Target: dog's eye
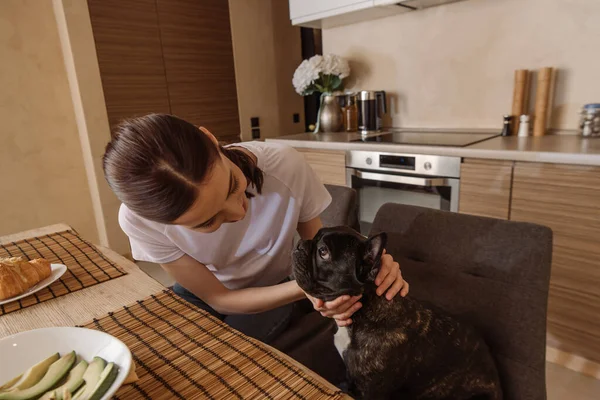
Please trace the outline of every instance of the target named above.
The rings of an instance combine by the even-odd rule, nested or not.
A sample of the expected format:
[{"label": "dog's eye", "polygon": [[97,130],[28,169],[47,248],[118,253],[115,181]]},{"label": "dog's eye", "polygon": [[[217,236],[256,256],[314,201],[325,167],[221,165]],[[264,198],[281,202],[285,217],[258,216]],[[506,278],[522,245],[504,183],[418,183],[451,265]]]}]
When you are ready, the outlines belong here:
[{"label": "dog's eye", "polygon": [[325,247],[321,247],[318,249],[318,253],[320,257],[324,260],[329,260],[330,256],[328,249]]}]

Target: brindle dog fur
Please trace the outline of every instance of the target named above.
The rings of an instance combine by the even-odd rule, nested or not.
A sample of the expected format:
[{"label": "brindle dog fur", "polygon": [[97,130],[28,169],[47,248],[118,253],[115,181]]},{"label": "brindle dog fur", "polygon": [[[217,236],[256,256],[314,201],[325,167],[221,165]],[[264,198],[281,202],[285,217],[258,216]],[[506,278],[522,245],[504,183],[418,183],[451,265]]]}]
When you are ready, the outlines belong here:
[{"label": "brindle dog fur", "polygon": [[386,233],[366,238],[348,227],[322,228],[313,240],[300,241],[293,255],[294,274],[298,284],[307,293],[324,301],[332,300],[342,295],[361,295],[362,308],[352,316],[353,323],[348,328],[339,328],[334,339],[347,367],[350,394],[356,398],[368,400],[393,399],[450,399],[454,400],[471,399],[501,400],[502,396],[498,373],[488,346],[472,326],[461,322],[433,306],[409,297],[395,296],[391,301],[377,295],[374,281],[379,269],[379,261],[386,243]]}]

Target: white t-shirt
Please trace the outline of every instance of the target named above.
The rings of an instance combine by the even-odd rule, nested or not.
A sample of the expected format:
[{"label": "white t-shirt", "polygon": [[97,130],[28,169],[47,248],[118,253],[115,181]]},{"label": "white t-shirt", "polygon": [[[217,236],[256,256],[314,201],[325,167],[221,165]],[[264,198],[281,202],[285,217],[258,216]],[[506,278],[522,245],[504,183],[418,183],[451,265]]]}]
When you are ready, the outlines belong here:
[{"label": "white t-shirt", "polygon": [[[212,233],[201,233],[182,226],[164,224],[150,221],[135,214],[124,205],[120,207],[119,220],[122,229],[129,236],[134,260],[166,263],[174,261],[186,254],[204,264],[229,289],[275,285],[291,274],[291,253],[298,222],[305,222],[319,216],[331,202],[331,196],[302,155],[292,148],[285,145],[261,142],[248,142],[235,144],[252,152],[257,158],[257,164],[264,174],[264,181],[261,194],[249,199],[249,207],[243,220],[234,223],[222,224],[218,230]],[[248,191],[255,191],[250,185]]]}]

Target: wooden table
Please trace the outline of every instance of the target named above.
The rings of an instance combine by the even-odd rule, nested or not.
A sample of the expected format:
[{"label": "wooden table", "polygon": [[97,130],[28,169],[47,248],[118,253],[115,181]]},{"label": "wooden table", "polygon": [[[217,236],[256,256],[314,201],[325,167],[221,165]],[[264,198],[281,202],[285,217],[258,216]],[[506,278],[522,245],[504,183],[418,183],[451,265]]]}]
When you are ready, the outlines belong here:
[{"label": "wooden table", "polygon": [[[147,275],[132,262],[107,248],[96,246],[103,255],[126,271],[126,275],[0,316],[0,339],[13,334],[42,327],[85,325],[89,328],[103,330],[111,324],[110,318],[129,313],[135,319],[134,312],[152,313],[156,304],[169,303],[176,313],[156,315],[149,329],[155,329],[155,333],[146,333],[141,338],[135,330],[120,331],[121,338],[132,351],[137,368],[142,374],[138,383],[122,387],[117,394],[122,399],[136,399],[152,387],[150,375],[163,382],[165,387],[171,388],[169,382],[181,381],[181,375],[171,379],[162,365],[155,370],[150,364],[161,358],[165,365],[177,362],[157,353],[144,357],[144,352],[157,350],[147,343],[149,336],[157,336],[163,342],[187,335],[177,347],[180,352],[178,358],[188,358],[198,363],[199,367],[191,370],[198,378],[190,380],[189,374],[183,374],[193,385],[186,384],[184,397],[175,392],[152,390],[150,399],[171,399],[175,393],[180,398],[206,398],[201,390],[216,390],[209,398],[247,398],[243,393],[253,393],[250,398],[350,399],[321,377],[277,350],[248,338],[207,314],[203,316],[196,315],[200,310],[177,298],[162,285]],[[0,244],[7,244],[24,239],[52,234],[70,229],[69,225],[60,224],[16,234],[0,237]],[[189,321],[199,328],[188,335],[181,321],[191,315]],[[269,363],[282,365],[283,373],[269,372],[265,366]],[[202,343],[200,338],[202,330],[213,335],[210,341]],[[224,369],[227,365],[236,371],[235,376],[227,375]],[[232,383],[241,377],[246,379],[249,383]],[[255,394],[250,384],[266,396]],[[301,395],[302,390],[319,395]],[[160,322],[164,327],[156,330],[155,325]],[[157,377],[157,370],[161,371],[165,378]],[[233,361],[245,357],[247,362]],[[185,360],[184,369],[192,364]],[[175,368],[181,374],[181,365]],[[214,358],[207,358],[210,352]]]},{"label": "wooden table", "polygon": [[[61,297],[18,311],[7,314],[0,317],[0,339],[9,335],[28,330],[45,327],[60,326],[73,326],[85,323],[96,317],[102,316],[123,306],[134,303],[164,289],[163,285],[151,278],[132,262],[109,249],[97,246],[107,258],[119,265],[127,272],[125,276],[83,289]],[[63,223],[42,228],[0,237],[0,244],[10,243],[19,240],[66,230],[71,228]]]}]

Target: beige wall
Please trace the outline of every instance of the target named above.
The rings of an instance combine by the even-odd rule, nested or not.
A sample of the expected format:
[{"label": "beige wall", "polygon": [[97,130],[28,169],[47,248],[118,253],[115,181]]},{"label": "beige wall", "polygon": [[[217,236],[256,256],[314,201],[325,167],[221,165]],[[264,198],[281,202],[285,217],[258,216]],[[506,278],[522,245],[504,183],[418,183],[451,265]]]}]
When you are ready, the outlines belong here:
[{"label": "beige wall", "polygon": [[[243,140],[251,140],[250,117],[260,117],[261,138],[304,132],[304,109],[302,97],[296,94],[291,83],[294,70],[301,63],[300,29],[292,26],[289,19],[288,2],[283,0],[229,0],[239,113]],[[301,123],[293,123],[292,115],[298,112],[301,116]]]},{"label": "beige wall", "polygon": [[110,247],[122,253],[129,252],[128,242],[118,226],[117,215],[118,203],[102,178],[100,159],[104,146],[109,139],[109,131],[86,0],[2,0],[0,4],[0,119],[0,185],[4,190],[0,206],[0,235],[61,222],[69,224],[90,240]]},{"label": "beige wall", "polygon": [[600,0],[469,0],[462,2],[327,30],[323,32],[324,51],[349,57],[353,69],[350,88],[385,89],[393,94],[390,125],[402,127],[500,128],[503,114],[511,112],[514,69],[523,68],[534,69],[546,66],[553,66],[559,69],[557,74],[551,127],[559,129],[576,129],[579,110],[584,103],[600,102],[600,58],[598,38],[600,38]]},{"label": "beige wall", "polygon": [[111,190],[104,178],[102,167],[102,158],[106,145],[110,139],[110,127],[104,97],[87,0],[53,0],[55,12],[60,33],[65,64],[71,89],[73,107],[76,117],[81,148],[84,160],[88,182],[101,243],[122,254],[128,254],[130,250],[128,238],[121,229],[118,222],[118,211],[121,203]]},{"label": "beige wall", "polygon": [[2,0],[0,4],[0,100],[0,182],[2,193],[0,204],[0,234],[6,234],[66,221],[87,238],[97,241],[99,237],[96,227],[66,72],[64,66],[59,37],[51,0]]}]

